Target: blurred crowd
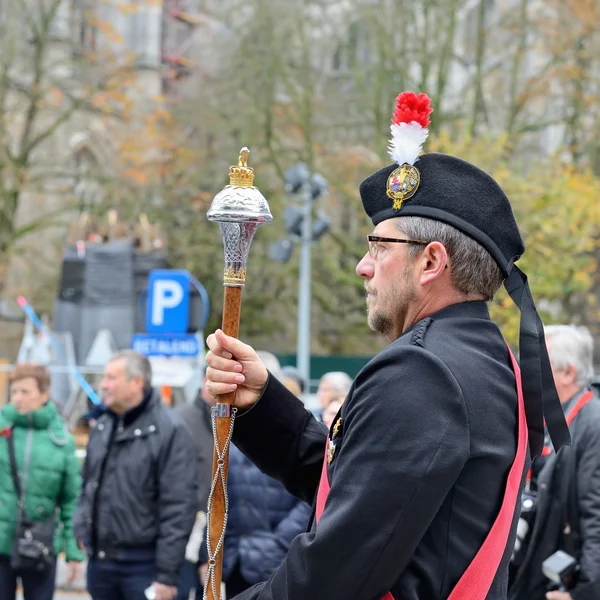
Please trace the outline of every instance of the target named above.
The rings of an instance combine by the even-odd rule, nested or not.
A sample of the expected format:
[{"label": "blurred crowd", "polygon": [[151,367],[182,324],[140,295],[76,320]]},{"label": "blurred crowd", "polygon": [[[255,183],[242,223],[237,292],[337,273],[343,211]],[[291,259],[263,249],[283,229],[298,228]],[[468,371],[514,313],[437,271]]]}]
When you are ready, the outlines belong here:
[{"label": "blurred crowd", "polygon": [[[0,411],[0,483],[0,599],[13,600],[20,584],[25,600],[51,600],[55,592],[58,555],[67,562],[67,588],[82,577],[84,564],[87,589],[93,600],[184,600],[202,597],[208,559],[206,544],[206,509],[212,481],[213,439],[210,408],[214,403],[203,386],[192,403],[168,407],[152,387],[152,368],[146,357],[129,349],[116,353],[107,364],[100,385],[103,404],[88,413],[89,437],[83,466],[76,456],[74,439],[49,394],[50,374],[44,366],[31,363],[17,365],[10,374],[10,402]],[[229,511],[223,554],[223,593],[229,599],[251,586],[267,579],[282,561],[294,537],[307,529],[312,507],[288,493],[280,483],[263,474],[235,446],[231,447],[228,479]],[[353,383],[347,373],[331,372],[323,376],[318,386],[319,415],[328,429]],[[273,353],[259,353],[269,372],[300,398],[307,385],[295,367],[281,367]]]}]

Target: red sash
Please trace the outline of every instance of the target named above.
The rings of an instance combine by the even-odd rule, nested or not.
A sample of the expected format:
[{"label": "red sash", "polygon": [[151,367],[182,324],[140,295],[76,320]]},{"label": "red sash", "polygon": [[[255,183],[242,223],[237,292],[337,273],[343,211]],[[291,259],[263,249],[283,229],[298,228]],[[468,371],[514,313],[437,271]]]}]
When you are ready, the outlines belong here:
[{"label": "red sash", "polygon": [[[590,401],[594,394],[593,391],[589,391],[584,394],[581,397],[569,412],[566,416],[566,423],[569,428],[573,420],[584,406]],[[543,457],[549,456],[553,452],[553,448],[549,446],[544,446],[542,450],[541,455]],[[527,477],[527,481],[530,482],[532,477],[532,471],[530,468]]]},{"label": "red sash", "polygon": [[569,427],[575,417],[580,411],[592,398],[594,394],[593,391],[589,391],[584,394],[581,397],[569,412],[566,418],[566,422]]},{"label": "red sash", "polygon": [[[515,376],[518,399],[518,440],[515,458],[508,475],[506,489],[500,511],[481,548],[449,596],[448,600],[484,600],[488,593],[505,551],[515,511],[527,453],[528,435],[522,389],[520,368],[510,348],[509,352]],[[318,522],[323,512],[330,489],[327,473],[327,453],[326,451],[316,502],[316,522]],[[381,600],[395,600],[389,591]]]}]

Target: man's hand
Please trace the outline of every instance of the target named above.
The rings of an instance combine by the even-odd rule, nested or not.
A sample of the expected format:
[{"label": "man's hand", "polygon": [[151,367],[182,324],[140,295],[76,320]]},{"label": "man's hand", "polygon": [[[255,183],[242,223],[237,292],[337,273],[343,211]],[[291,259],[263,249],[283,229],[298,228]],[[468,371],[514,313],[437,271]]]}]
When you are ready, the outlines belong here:
[{"label": "man's hand", "polygon": [[199,577],[200,582],[203,588],[205,587],[206,579],[207,576],[208,564],[206,563],[202,564],[201,564],[198,571]]},{"label": "man's hand", "polygon": [[546,596],[547,600],[572,600],[572,596],[567,592],[559,591],[551,591],[546,594]]},{"label": "man's hand", "polygon": [[253,348],[234,338],[224,334],[220,329],[207,338],[207,344],[210,350],[205,358],[208,365],[206,387],[209,394],[215,399],[220,395],[236,391],[234,406],[243,409],[249,408],[255,404],[260,397],[268,378],[268,372]]},{"label": "man's hand", "polygon": [[74,584],[76,580],[80,578],[82,573],[82,564],[83,563],[79,562],[72,561],[67,563],[67,583],[70,588]]},{"label": "man's hand", "polygon": [[155,591],[156,595],[156,600],[172,600],[176,597],[177,593],[177,588],[174,586],[168,586],[154,581],[152,585]]}]

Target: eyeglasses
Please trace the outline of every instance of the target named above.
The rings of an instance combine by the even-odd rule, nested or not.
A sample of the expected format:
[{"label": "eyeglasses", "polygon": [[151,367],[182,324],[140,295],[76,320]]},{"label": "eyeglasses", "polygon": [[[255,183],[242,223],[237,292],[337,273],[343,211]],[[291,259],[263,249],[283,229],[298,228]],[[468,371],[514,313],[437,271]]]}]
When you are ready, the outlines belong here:
[{"label": "eyeglasses", "polygon": [[413,244],[422,245],[426,246],[430,242],[410,240],[395,238],[382,237],[371,235],[367,236],[369,254],[371,258],[376,259],[382,247],[380,244],[389,243],[396,243]]}]

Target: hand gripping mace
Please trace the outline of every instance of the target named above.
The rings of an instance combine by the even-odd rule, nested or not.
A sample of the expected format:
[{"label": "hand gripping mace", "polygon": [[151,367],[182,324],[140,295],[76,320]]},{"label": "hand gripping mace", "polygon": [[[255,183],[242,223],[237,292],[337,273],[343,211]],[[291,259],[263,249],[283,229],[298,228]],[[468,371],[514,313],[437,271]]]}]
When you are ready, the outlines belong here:
[{"label": "hand gripping mace", "polygon": [[[259,190],[253,186],[254,170],[246,165],[249,151],[245,146],[240,152],[238,165],[230,168],[230,183],[214,199],[208,212],[208,220],[219,222],[224,244],[225,261],[224,282],[224,301],[222,321],[222,329],[227,335],[238,338],[239,330],[242,288],[245,282],[247,260],[251,243],[259,224],[272,221],[268,203]],[[214,441],[213,474],[207,512],[207,534],[208,568],[204,590],[204,600],[220,600],[220,587],[222,571],[222,552],[228,513],[227,476],[230,443],[237,409],[233,408],[234,392],[219,396],[217,404],[212,409],[212,424]]]}]

